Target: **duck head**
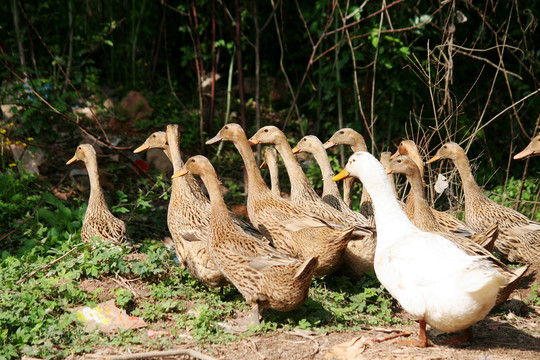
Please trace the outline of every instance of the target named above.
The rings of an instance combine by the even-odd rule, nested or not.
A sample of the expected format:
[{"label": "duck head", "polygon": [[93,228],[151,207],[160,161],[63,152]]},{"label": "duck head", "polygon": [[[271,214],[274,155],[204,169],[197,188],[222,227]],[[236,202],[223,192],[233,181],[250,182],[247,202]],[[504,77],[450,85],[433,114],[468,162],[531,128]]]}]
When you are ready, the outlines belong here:
[{"label": "duck head", "polygon": [[276,127],[271,125],[269,125],[261,128],[248,140],[250,145],[252,146],[263,143],[266,144],[271,144],[276,145],[283,142],[283,141],[287,142],[287,139],[284,133]]},{"label": "duck head", "polygon": [[71,164],[77,161],[81,161],[86,162],[87,159],[94,158],[96,157],[96,153],[95,150],[92,145],[88,144],[80,144],[77,148],[75,154],[71,159],[66,162],[66,166],[67,165]]}]

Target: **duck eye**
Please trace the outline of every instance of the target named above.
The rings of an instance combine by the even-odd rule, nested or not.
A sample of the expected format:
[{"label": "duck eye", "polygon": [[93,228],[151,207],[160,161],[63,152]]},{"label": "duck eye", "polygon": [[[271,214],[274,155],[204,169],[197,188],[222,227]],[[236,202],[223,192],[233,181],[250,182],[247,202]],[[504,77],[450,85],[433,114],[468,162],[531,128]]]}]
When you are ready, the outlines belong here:
[{"label": "duck eye", "polygon": [[444,145],[443,148],[447,148],[447,145]]},{"label": "duck eye", "polygon": [[268,129],[264,129],[264,132],[268,132]]},{"label": "duck eye", "polygon": [[225,126],[224,129],[228,129],[228,126]]},{"label": "duck eye", "polygon": [[400,163],[403,161],[399,160],[396,162]]},{"label": "duck eye", "polygon": [[344,134],[344,131],[343,130],[338,133],[343,134]]}]

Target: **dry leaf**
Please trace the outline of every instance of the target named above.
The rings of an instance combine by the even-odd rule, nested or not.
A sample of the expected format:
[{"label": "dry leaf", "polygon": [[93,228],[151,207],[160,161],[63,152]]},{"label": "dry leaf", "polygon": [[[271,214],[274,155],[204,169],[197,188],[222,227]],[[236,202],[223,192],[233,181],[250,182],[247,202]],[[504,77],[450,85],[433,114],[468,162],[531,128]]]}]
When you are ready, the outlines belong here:
[{"label": "dry leaf", "polygon": [[362,336],[359,337],[356,337],[346,342],[336,345],[329,350],[325,356],[325,360],[326,359],[336,358],[340,360],[353,360],[360,359],[360,355],[364,352],[366,348],[365,344],[367,339]]}]

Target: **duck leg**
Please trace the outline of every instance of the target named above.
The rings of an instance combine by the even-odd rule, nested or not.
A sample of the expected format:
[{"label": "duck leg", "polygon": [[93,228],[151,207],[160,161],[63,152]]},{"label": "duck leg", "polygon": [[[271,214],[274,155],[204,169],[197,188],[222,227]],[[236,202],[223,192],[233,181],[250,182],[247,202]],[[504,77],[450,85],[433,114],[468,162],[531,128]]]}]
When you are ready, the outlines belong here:
[{"label": "duck leg", "polygon": [[260,319],[261,317],[259,304],[257,303],[256,303],[252,305],[253,311],[254,320],[254,324],[255,326],[259,326],[260,324]]},{"label": "duck leg", "polygon": [[408,339],[401,340],[397,343],[405,344],[409,346],[422,347],[427,347],[430,345],[426,333],[426,322],[423,320],[419,320],[419,327],[420,329],[419,336],[418,340],[414,340]]},{"label": "duck leg", "polygon": [[469,327],[463,331],[463,334],[458,336],[457,335],[447,340],[443,341],[444,343],[454,345],[461,345],[466,342],[470,341],[472,339],[473,335],[472,327]]}]

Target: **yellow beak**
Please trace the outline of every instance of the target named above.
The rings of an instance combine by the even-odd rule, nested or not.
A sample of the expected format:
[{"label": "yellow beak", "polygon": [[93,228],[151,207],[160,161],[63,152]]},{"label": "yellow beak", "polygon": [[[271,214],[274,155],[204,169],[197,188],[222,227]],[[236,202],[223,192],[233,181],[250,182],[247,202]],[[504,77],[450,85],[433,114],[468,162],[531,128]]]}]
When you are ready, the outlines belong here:
[{"label": "yellow beak", "polygon": [[426,164],[428,164],[436,161],[440,159],[441,159],[439,155],[436,154],[436,155],[431,158],[431,159],[426,162]]},{"label": "yellow beak", "polygon": [[189,169],[188,171],[186,168],[184,168],[174,174],[171,178],[173,179],[176,178],[184,176],[189,173]]},{"label": "yellow beak", "polygon": [[349,172],[345,169],[343,169],[343,170],[332,178],[333,181],[338,181],[346,178],[351,176]]},{"label": "yellow beak", "polygon": [[253,137],[249,139],[248,142],[250,146],[254,146],[260,144],[260,140],[259,142],[256,138],[255,140]]},{"label": "yellow beak", "polygon": [[265,161],[263,159],[263,161],[260,165],[260,169],[266,168],[267,165]]},{"label": "yellow beak", "polygon": [[150,146],[146,145],[148,144],[144,144],[140,146],[133,151],[133,153],[137,153],[148,150],[149,148],[150,150]]},{"label": "yellow beak", "polygon": [[296,154],[301,152],[303,151],[298,148],[299,147],[294,147],[292,150],[293,154]]},{"label": "yellow beak", "polygon": [[73,163],[77,161],[78,159],[77,160],[76,156],[73,156],[71,159],[66,162],[66,165],[68,165]]},{"label": "yellow beak", "polygon": [[385,168],[385,171],[387,175],[394,173],[393,172],[391,169]]},{"label": "yellow beak", "polygon": [[390,160],[394,159],[395,158],[400,155],[401,155],[398,149],[395,153],[390,156]]}]

